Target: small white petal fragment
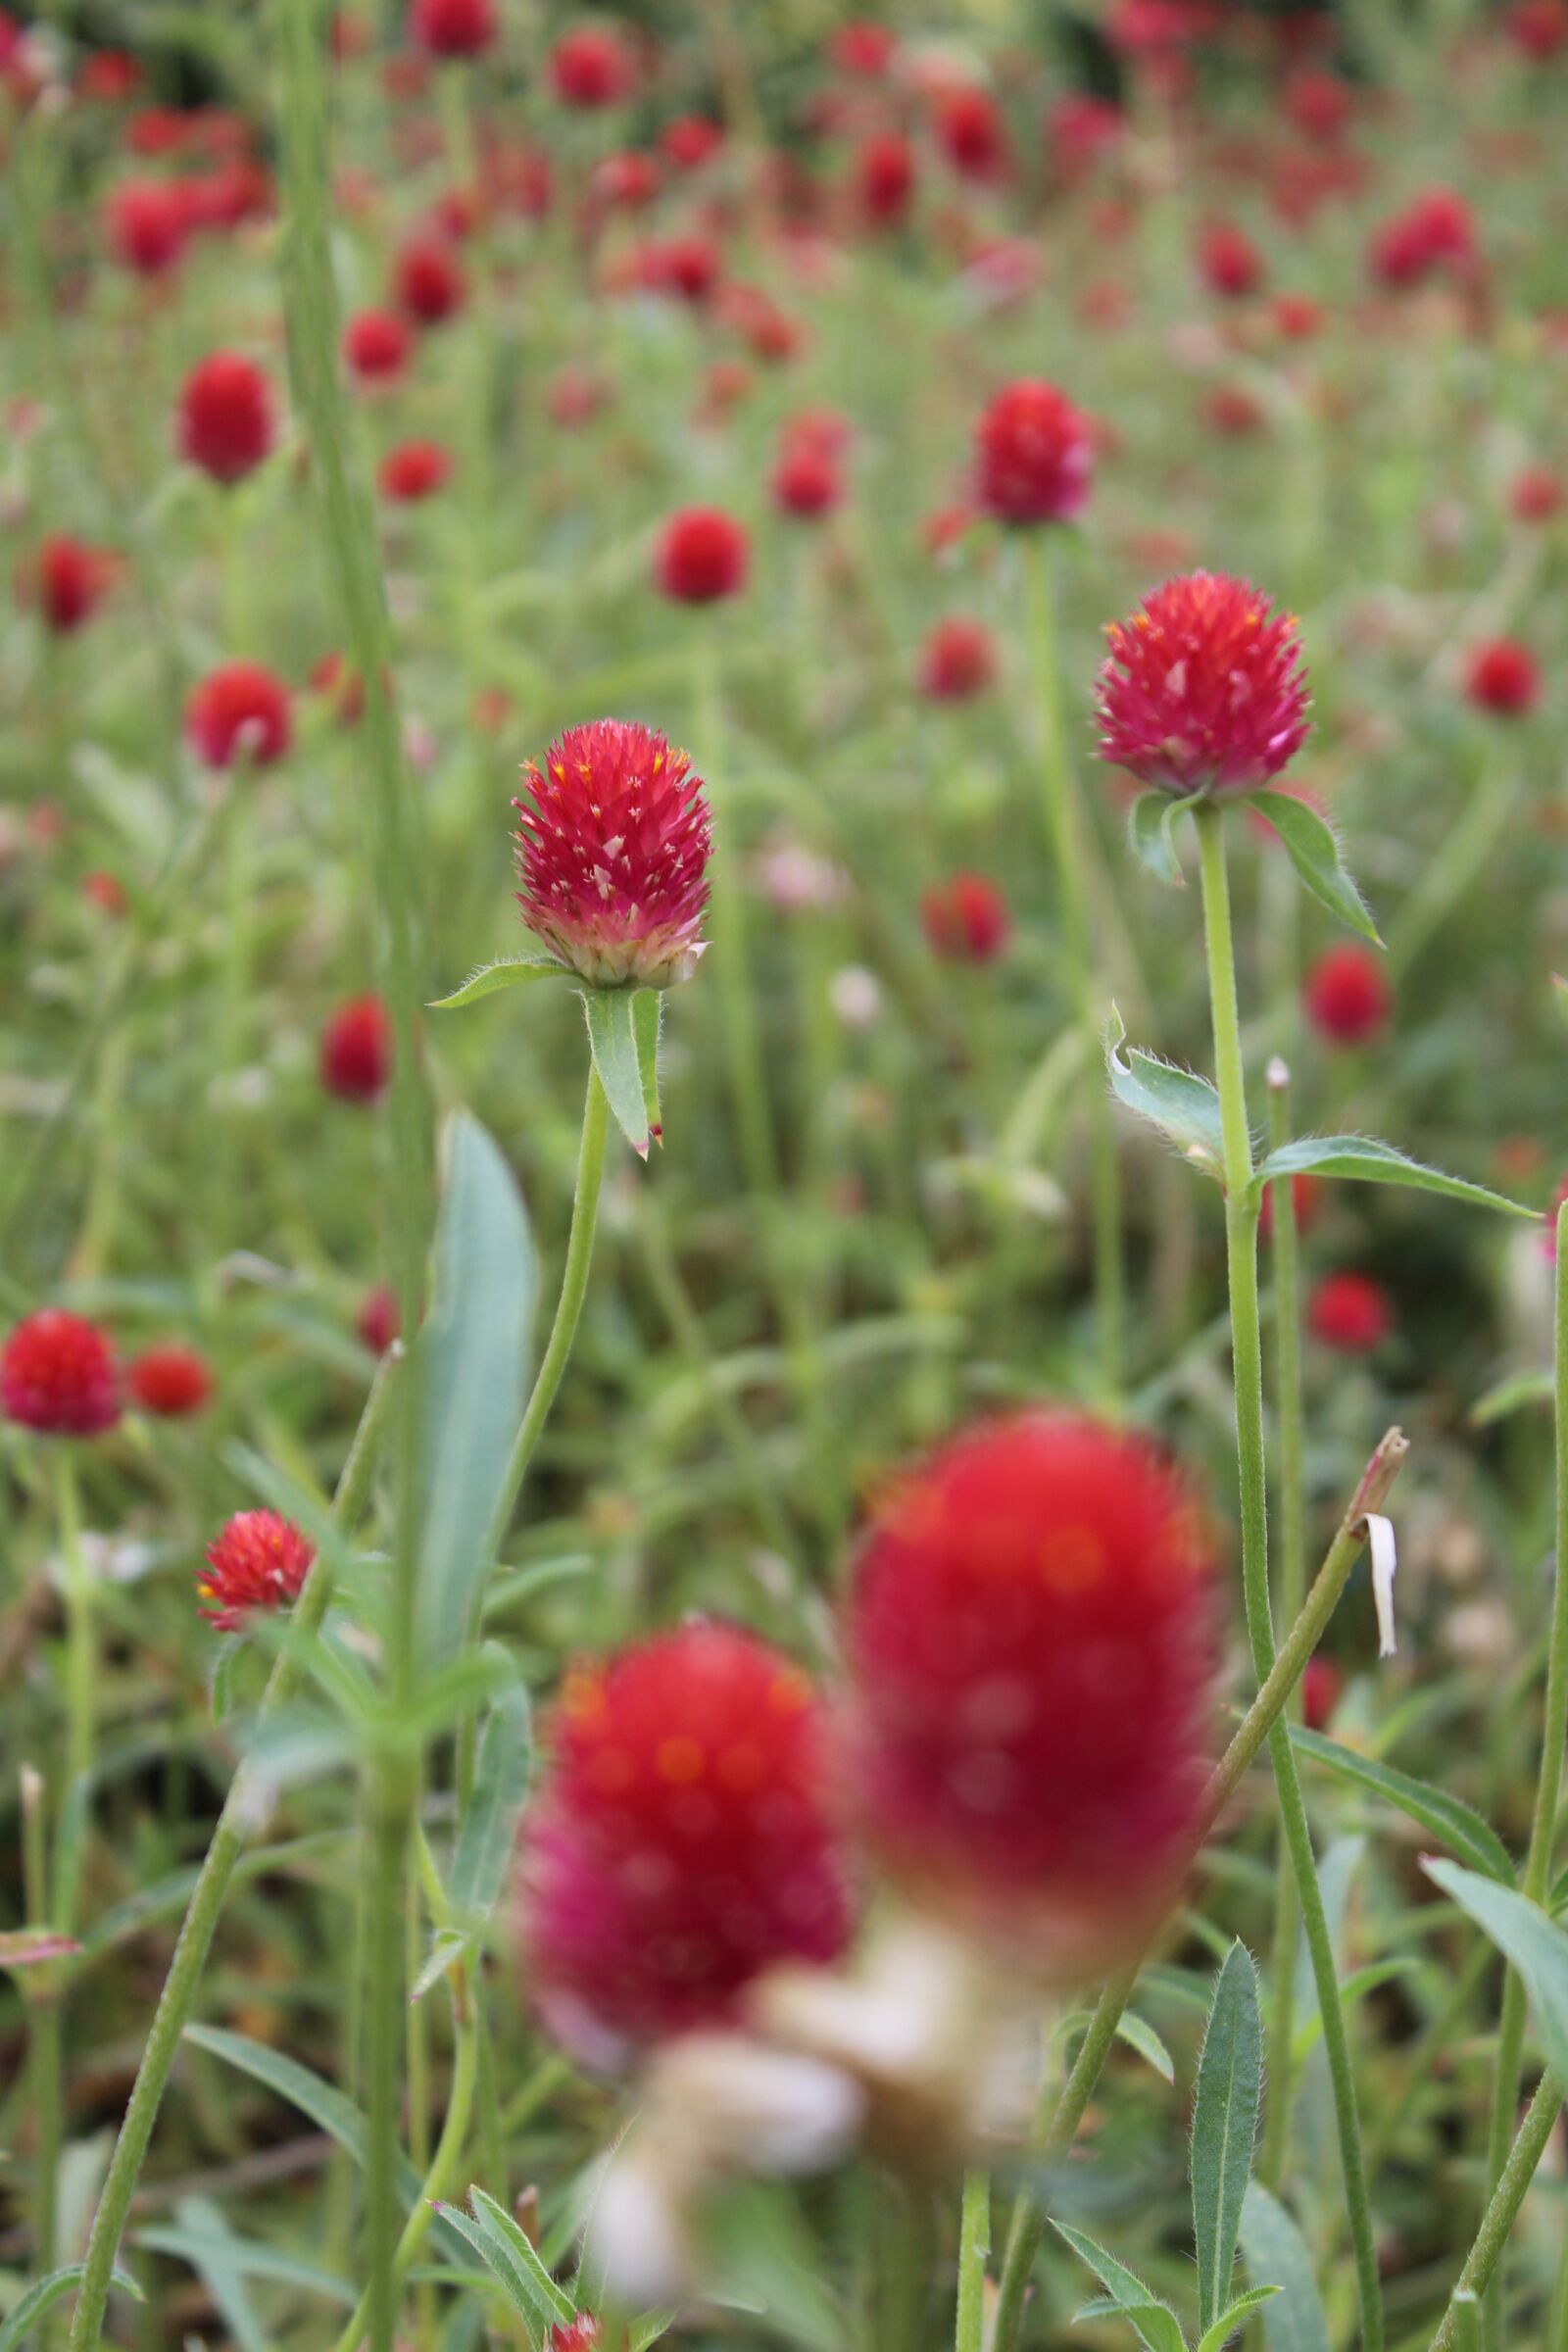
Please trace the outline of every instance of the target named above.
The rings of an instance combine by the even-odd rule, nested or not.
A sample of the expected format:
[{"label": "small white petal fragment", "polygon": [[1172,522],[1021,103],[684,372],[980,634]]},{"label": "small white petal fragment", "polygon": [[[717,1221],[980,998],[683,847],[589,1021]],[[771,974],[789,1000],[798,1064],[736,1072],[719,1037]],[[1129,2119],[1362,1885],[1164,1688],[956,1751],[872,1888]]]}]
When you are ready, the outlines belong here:
[{"label": "small white petal fragment", "polygon": [[1394,1593],[1396,1563],[1396,1536],[1392,1520],[1380,1514],[1367,1514],[1366,1523],[1371,1554],[1371,1572],[1379,1634],[1379,1655],[1385,1659],[1396,1653],[1396,1640]]}]

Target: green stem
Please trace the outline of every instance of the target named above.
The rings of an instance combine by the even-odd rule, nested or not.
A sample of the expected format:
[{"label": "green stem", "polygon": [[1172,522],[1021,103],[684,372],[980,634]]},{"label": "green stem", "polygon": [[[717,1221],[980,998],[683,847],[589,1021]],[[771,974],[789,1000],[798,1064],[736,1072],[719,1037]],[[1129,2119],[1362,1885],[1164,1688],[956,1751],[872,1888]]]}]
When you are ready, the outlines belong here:
[{"label": "green stem", "polygon": [[501,1546],[542,1429],[553,1405],[571,1351],[589,1279],[605,1157],[609,1115],[608,1101],[596,1068],[590,1063],[565,1260],[554,1322],[512,1450],[486,1554],[492,1560]]},{"label": "green stem", "polygon": [[[1381,1510],[1409,1446],[1397,1429],[1390,1429],[1369,1461],[1299,1615],[1280,1649],[1270,1672],[1210,1777],[1199,1809],[1194,1831],[1194,1853],[1199,1851],[1272,1731],[1332,1616],[1364,1542],[1366,1514]],[[1066,2153],[1079,2128],[1149,1947],[1147,1942],[1102,1991],[1069,2077],[1051,2114],[1039,2119],[1031,2150],[1048,2161]],[[1028,2285],[1044,2230],[1044,2211],[1029,2189],[1021,2190],[1015,2202],[1004,2260],[992,2352],[1014,2352]]]},{"label": "green stem", "polygon": [[[329,246],[331,212],[325,19],[316,0],[281,0],[278,10],[285,183],[286,317],[297,402],[307,427],[351,657],[365,687],[369,893],[380,916],[380,971],[393,1033],[391,1258],[402,1328],[416,1355],[431,1197],[430,1107],[419,1052],[419,830],[391,695],[392,632],[368,485],[339,374],[339,308]],[[403,1749],[399,1731],[416,1685],[417,1508],[420,1490],[418,1381],[410,1377],[401,1399],[396,1456],[396,1500],[384,1651],[384,1695],[390,1730],[374,1760],[366,1812],[372,1856],[367,2000],[368,2083],[366,2189],[370,2278],[369,2332],[374,2352],[391,2352],[397,2291],[394,2277],[403,1975],[401,1881],[419,1786],[419,1760]]]},{"label": "green stem", "polygon": [[59,1441],[53,1449],[57,1516],[61,1543],[67,1632],[67,1730],[65,1794],[92,1772],[96,1707],[93,1577],[82,1546],[79,1500],[74,1460],[70,1441]]},{"label": "green stem", "polygon": [[[1257,1205],[1252,1194],[1253,1163],[1248,1116],[1221,808],[1208,801],[1193,808],[1198,834],[1224,1159],[1226,1241],[1236,1403],[1245,1610],[1255,1671],[1262,1682],[1274,1665],[1275,1642],[1269,1592],[1261,1335],[1256,1257]],[[1329,1928],[1317,1877],[1308,1819],[1287,1727],[1282,1719],[1271,1728],[1269,1742],[1282,1818],[1317,1991],[1357,2275],[1364,2352],[1382,2352],[1383,2328],[1380,2281],[1349,2047]]]},{"label": "green stem", "polygon": [[[70,2340],[70,2352],[96,2352],[120,2240],[179,2042],[192,2007],[230,1881],[255,1823],[258,1776],[242,1763],[231,1785],[184,1917],[93,2220]],[[333,1519],[345,1535],[353,1533],[368,1503],[389,1398],[404,1354],[397,1345],[382,1358],[333,1500]],[[296,1604],[290,1638],[274,1662],[259,1711],[263,1720],[291,1701],[303,1677],[307,1650],[325,1615],[334,1583],[331,1547],[321,1548]]]},{"label": "green stem", "polygon": [[[1277,1507],[1281,1533],[1279,1592],[1282,1619],[1291,1624],[1299,1613],[1305,1591],[1304,1405],[1300,1333],[1301,1294],[1298,1236],[1293,1184],[1288,1180],[1272,1185],[1278,1481]],[[1297,1940],[1300,1923],[1294,1872],[1282,1869],[1276,1875],[1273,1937],[1273,1980],[1269,2023],[1268,2105],[1258,2175],[1265,2185],[1277,2191],[1283,2177],[1291,2111]],[[1268,1071],[1269,1141],[1272,1149],[1290,1139],[1289,1070],[1277,1057]],[[1294,1698],[1291,1712],[1300,1713]]]},{"label": "green stem", "polygon": [[[33,2187],[31,2217],[31,2249],[36,2277],[46,2276],[56,2263],[58,2177],[62,2130],[62,2047],[59,1981],[52,1964],[45,1964],[24,1980],[28,2023],[28,2080],[33,2115]],[[46,1794],[41,1778],[24,1764],[21,1794],[25,1919],[43,1924],[50,1916],[47,1862]]]},{"label": "green stem", "polygon": [[963,2180],[955,2352],[984,2352],[984,2295],[987,2261],[990,2249],[990,2179],[986,2170],[976,2167],[966,2171]]},{"label": "green stem", "polygon": [[1029,638],[1041,736],[1041,768],[1047,822],[1056,870],[1065,956],[1077,1017],[1082,1028],[1091,1115],[1091,1199],[1094,1293],[1101,1380],[1106,1402],[1114,1408],[1121,1395],[1124,1307],[1120,1183],[1111,1100],[1102,1075],[1101,1011],[1091,935],[1088,874],[1078,796],[1063,742],[1049,533],[1038,529],[1023,533]]},{"label": "green stem", "polygon": [[[1541,1904],[1551,1884],[1555,1826],[1562,1788],[1565,1744],[1568,1740],[1568,1205],[1566,1201],[1557,1213],[1554,1310],[1555,1571],[1547,1649],[1547,1673],[1541,1756],[1530,1835],[1521,1886],[1528,1899]],[[1516,1971],[1509,1969],[1504,1985],[1489,2133],[1487,2179],[1489,2193],[1495,2190],[1506,2162],[1518,2105],[1527,2010],[1524,1985]],[[1486,2352],[1495,2352],[1502,2342],[1505,2278],[1499,2262],[1483,2310],[1482,2337]]]},{"label": "green stem", "polygon": [[[401,2285],[434,2221],[436,2203],[448,2199],[459,2182],[459,2173],[478,2078],[478,2023],[465,1984],[454,1982],[455,2036],[453,2079],[442,2132],[421,2184],[419,2195],[410,2210],[393,2257],[394,2278]],[[363,2341],[369,2320],[369,2290],[366,2291],[332,2352],[354,2352]]]},{"label": "green stem", "polygon": [[1451,2352],[1459,2338],[1461,2320],[1467,2305],[1486,2295],[1499,2269],[1510,2231],[1555,2125],[1568,2087],[1562,2079],[1549,2072],[1543,2079],[1520,2127],[1440,2327],[1432,2339],[1431,2352]]}]

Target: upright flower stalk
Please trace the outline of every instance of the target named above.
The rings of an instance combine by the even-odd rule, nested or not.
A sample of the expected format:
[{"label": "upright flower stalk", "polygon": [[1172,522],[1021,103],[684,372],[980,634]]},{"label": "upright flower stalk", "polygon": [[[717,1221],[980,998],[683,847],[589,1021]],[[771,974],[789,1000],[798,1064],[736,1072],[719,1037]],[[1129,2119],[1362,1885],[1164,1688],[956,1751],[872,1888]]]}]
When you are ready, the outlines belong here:
[{"label": "upright flower stalk", "polygon": [[[116,2256],[163,2097],[235,1868],[255,1826],[256,1775],[243,1763],[235,1774],[190,1899],[93,2219],[70,2338],[70,2352],[97,2352]],[[334,1521],[342,1536],[353,1534],[368,1500],[389,1403],[404,1357],[397,1344],[381,1359],[331,1506]],[[302,1680],[308,1650],[325,1616],[334,1586],[335,1554],[323,1545],[301,1591],[287,1640],[273,1666],[259,1711],[263,1721],[292,1700]]]},{"label": "upright flower stalk", "polygon": [[[1257,1206],[1252,1195],[1253,1161],[1247,1103],[1221,806],[1205,798],[1192,808],[1198,834],[1216,1072],[1223,1145],[1227,1266],[1236,1404],[1244,1603],[1254,1670],[1265,1681],[1275,1662],[1275,1640],[1269,1587],[1261,1330],[1257,1271]],[[1383,2342],[1381,2292],[1352,2066],[1332,1942],[1315,1865],[1310,1829],[1287,1725],[1278,1719],[1268,1733],[1270,1754],[1318,1998],[1356,2268],[1364,2352],[1379,2352]]]}]

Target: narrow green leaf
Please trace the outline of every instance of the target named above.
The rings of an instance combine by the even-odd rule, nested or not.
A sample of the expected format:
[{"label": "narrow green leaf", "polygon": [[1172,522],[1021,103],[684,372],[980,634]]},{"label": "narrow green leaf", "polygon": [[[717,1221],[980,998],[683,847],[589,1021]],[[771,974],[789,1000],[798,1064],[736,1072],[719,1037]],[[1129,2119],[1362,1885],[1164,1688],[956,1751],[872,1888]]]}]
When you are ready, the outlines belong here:
[{"label": "narrow green leaf", "polygon": [[1183,2338],[1174,2313],[1149,2286],[1088,2235],[1057,2220],[1052,2224],[1057,2232],[1099,2278],[1118,2310],[1125,2314],[1150,2352],[1183,2352]]},{"label": "narrow green leaf", "polygon": [[1339,836],[1318,810],[1286,792],[1262,789],[1249,796],[1251,805],[1276,831],[1301,882],[1311,895],[1349,928],[1376,945],[1382,945],[1373,917],[1345,860]]},{"label": "narrow green leaf", "polygon": [[1127,1033],[1114,1006],[1106,1027],[1104,1045],[1106,1067],[1112,1089],[1120,1102],[1159,1129],[1187,1155],[1218,1179],[1223,1165],[1223,1141],[1219,1101],[1214,1085],[1200,1075],[1167,1062],[1140,1048],[1123,1050]]},{"label": "narrow green leaf", "polygon": [[456,991],[430,1004],[429,1009],[449,1009],[460,1008],[504,989],[550,978],[573,978],[571,969],[543,948],[497,960],[477,970]]},{"label": "narrow green leaf", "polygon": [[[0,2352],[16,2352],[38,2323],[81,2279],[83,2265],[77,2264],[55,2270],[31,2283],[0,2328]],[[118,2267],[113,2274],[115,2285],[138,2302],[145,2301],[140,2285]]]},{"label": "narrow green leaf", "polygon": [[[1355,2002],[1382,1985],[1410,1973],[1421,1964],[1413,1955],[1407,1955],[1368,1964],[1340,1981],[1339,1990],[1341,2006],[1348,2011]],[[1298,2070],[1315,2046],[1322,2033],[1322,2011],[1316,2006],[1299,2025],[1293,2035],[1292,2054],[1294,2066]]]},{"label": "narrow green leaf", "polygon": [[1543,1908],[1518,1892],[1450,1862],[1426,1858],[1422,1867],[1480,1926],[1516,1968],[1530,1997],[1543,2048],[1553,2071],[1568,2078],[1568,1936]]},{"label": "narrow green leaf", "polygon": [[1250,2288],[1235,2299],[1203,2334],[1197,2348],[1197,2352],[1219,2352],[1246,2318],[1282,2291],[1272,2284]]},{"label": "narrow green leaf", "polygon": [[536,1273],[529,1222],[514,1178],[499,1147],[477,1121],[462,1111],[449,1120],[444,1140],[444,1179],[435,1238],[433,1300],[419,1352],[420,1405],[419,1632],[422,1663],[428,1667],[451,1655],[463,1641],[486,1568],[485,1546],[526,1396]]},{"label": "narrow green leaf", "polygon": [[1363,1755],[1327,1737],[1293,1723],[1290,1727],[1291,1741],[1312,1759],[1344,1781],[1384,1798],[1439,1838],[1449,1851],[1490,1879],[1511,1887],[1516,1882],[1516,1870],[1503,1844],[1488,1823],[1467,1804],[1431,1784]]},{"label": "narrow green leaf", "polygon": [[1262,2082],[1262,2033],[1256,1972],[1249,1951],[1235,1941],[1219,1973],[1200,2063],[1191,2142],[1192,2198],[1199,2288],[1200,2327],[1210,2328],[1229,2297],[1243,2202],[1251,2168]]},{"label": "narrow green leaf", "polygon": [[1139,2052],[1167,2083],[1173,2084],[1175,2078],[1174,2062],[1166,2045],[1151,2024],[1131,2010],[1123,2012],[1116,2029],[1118,2036]]},{"label": "narrow green leaf", "polygon": [[504,2251],[489,2232],[465,2212],[449,2203],[437,2202],[437,2217],[451,2230],[467,2242],[486,2270],[502,2288],[514,2312],[531,2324],[537,2325],[539,2314],[530,2296],[526,2295]]},{"label": "narrow green leaf", "polygon": [[449,1892],[455,1909],[466,1918],[487,1916],[499,1898],[515,1839],[517,1822],[529,1785],[533,1759],[531,1712],[527,1690],[519,1679],[499,1693],[486,1718],[479,1743],[472,1793],[463,1817],[451,1869]]},{"label": "narrow green leaf", "polygon": [[455,1965],[475,1950],[472,1935],[454,1929],[442,1929],[433,1938],[430,1950],[411,1984],[409,1997],[411,2006],[420,2000],[449,1974]]},{"label": "narrow green leaf", "polygon": [[649,2347],[668,2331],[679,2314],[674,2306],[648,2311],[633,2322],[629,2330],[627,2352],[649,2352]]},{"label": "narrow green leaf", "polygon": [[640,1052],[635,1003],[638,993],[628,989],[587,989],[583,995],[590,1043],[596,1069],[614,1116],[634,1151],[646,1159],[650,1144],[650,1123]]},{"label": "narrow green leaf", "polygon": [[1158,880],[1170,887],[1185,888],[1185,880],[1171,836],[1172,821],[1182,808],[1180,800],[1157,790],[1142,793],[1132,805],[1128,820],[1129,845],[1140,862]]},{"label": "narrow green leaf", "polygon": [[552,2325],[568,2325],[575,2315],[575,2306],[569,2294],[554,2278],[540,2255],[516,2222],[486,2192],[474,2185],[469,2192],[469,2206],[480,2229],[512,2268],[520,2292],[532,2298],[534,2314]]},{"label": "narrow green leaf", "polygon": [[1315,2279],[1313,2261],[1292,2216],[1269,2191],[1255,2181],[1249,2184],[1242,2211],[1241,2237],[1246,2264],[1255,2285],[1272,2280],[1280,2290],[1263,2311],[1263,2326],[1268,2352],[1330,2352],[1329,2332]]},{"label": "narrow green leaf", "polygon": [[[297,2061],[251,2038],[222,2029],[192,2023],[184,2028],[183,2039],[251,2077],[309,2118],[363,2168],[367,2158],[368,2128],[364,2112],[342,2092]],[[397,2186],[405,2206],[412,2205],[421,2192],[420,2177],[407,2159],[399,2159]]]},{"label": "narrow green leaf", "polygon": [[324,2299],[352,2309],[357,2299],[356,2290],[335,2274],[294,2256],[282,2248],[237,2235],[220,2227],[201,2228],[192,2223],[186,2226],[149,2226],[135,2232],[138,2246],[176,2258],[201,2272],[208,2266],[230,2269],[240,2276],[287,2283]]},{"label": "narrow green leaf", "polygon": [[1549,1369],[1519,1371],[1504,1378],[1476,1400],[1468,1416],[1471,1426],[1478,1428],[1493,1426],[1522,1409],[1551,1404],[1554,1395],[1554,1375]]},{"label": "narrow green leaf", "polygon": [[632,999],[632,1016],[645,1114],[649,1134],[654,1141],[662,1141],[659,1079],[659,1053],[664,996],[662,991],[645,989],[635,992]]},{"label": "narrow green leaf", "polygon": [[1258,1199],[1267,1183],[1307,1171],[1325,1176],[1392,1185],[1434,1193],[1532,1220],[1537,1212],[1484,1187],[1422,1165],[1381,1140],[1348,1135],[1293,1140],[1270,1152],[1257,1170],[1251,1193]]}]

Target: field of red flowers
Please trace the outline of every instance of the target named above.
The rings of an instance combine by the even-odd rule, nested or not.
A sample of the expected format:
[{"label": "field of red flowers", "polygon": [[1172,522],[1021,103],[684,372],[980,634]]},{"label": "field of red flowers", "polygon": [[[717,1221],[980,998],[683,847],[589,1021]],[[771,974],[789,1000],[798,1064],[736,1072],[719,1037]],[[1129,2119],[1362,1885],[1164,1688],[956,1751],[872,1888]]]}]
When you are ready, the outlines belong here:
[{"label": "field of red flowers", "polygon": [[1568,1],[957,0],[858,18],[824,0],[55,2],[0,16],[0,526],[13,600],[0,669],[0,2350],[757,2352],[1568,2352]]}]

